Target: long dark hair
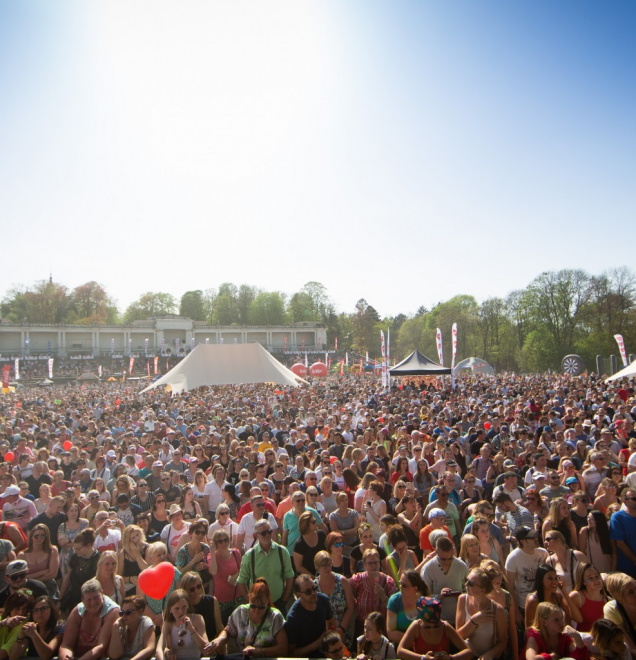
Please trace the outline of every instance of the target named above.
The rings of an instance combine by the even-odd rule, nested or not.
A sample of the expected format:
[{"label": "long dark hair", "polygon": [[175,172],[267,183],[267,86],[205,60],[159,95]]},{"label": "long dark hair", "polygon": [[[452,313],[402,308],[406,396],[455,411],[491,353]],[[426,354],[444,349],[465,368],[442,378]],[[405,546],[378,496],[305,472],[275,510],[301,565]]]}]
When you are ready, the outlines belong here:
[{"label": "long dark hair", "polygon": [[[606,516],[601,511],[595,510],[590,512],[595,521],[596,529],[596,533],[599,543],[604,554],[611,555],[612,551],[612,544],[611,544],[609,528]],[[588,540],[590,531],[588,527]]]},{"label": "long dark hair", "polygon": [[539,603],[545,602],[545,593],[543,584],[544,576],[551,572],[556,572],[555,568],[550,565],[546,564],[541,564],[537,569],[535,576],[535,580],[534,587],[537,597]]}]

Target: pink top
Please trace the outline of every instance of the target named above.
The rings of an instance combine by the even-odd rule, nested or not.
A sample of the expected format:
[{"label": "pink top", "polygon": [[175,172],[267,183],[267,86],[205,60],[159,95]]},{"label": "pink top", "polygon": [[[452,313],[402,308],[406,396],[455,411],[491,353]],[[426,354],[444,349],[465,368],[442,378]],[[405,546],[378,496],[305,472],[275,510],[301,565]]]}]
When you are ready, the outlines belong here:
[{"label": "pink top", "polygon": [[216,553],[217,565],[217,573],[214,577],[214,594],[220,603],[230,602],[235,599],[238,592],[235,585],[230,585],[227,580],[228,576],[236,573],[240,570],[241,557],[240,552],[232,548],[230,557],[225,559],[221,558],[218,552]]}]

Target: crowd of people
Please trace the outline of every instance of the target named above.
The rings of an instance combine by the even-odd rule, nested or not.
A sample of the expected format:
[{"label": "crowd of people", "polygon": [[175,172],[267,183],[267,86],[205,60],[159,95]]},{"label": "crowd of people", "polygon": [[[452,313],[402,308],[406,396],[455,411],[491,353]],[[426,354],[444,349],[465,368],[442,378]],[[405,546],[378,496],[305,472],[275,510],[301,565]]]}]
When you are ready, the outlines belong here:
[{"label": "crowd of people", "polygon": [[[157,389],[143,394],[135,383],[107,383],[22,389],[0,396],[0,608],[0,660],[28,657],[93,660],[103,657],[170,660],[207,656],[298,657],[423,660],[489,660],[630,659],[636,651],[636,397],[629,382],[608,384],[593,376],[507,376],[459,378],[455,389],[441,379],[398,383],[383,391],[376,376],[319,379],[309,387],[283,389],[269,385],[212,388],[173,396]],[[143,576],[165,574],[166,563],[169,571],[166,596],[154,598],[143,591]]]}]

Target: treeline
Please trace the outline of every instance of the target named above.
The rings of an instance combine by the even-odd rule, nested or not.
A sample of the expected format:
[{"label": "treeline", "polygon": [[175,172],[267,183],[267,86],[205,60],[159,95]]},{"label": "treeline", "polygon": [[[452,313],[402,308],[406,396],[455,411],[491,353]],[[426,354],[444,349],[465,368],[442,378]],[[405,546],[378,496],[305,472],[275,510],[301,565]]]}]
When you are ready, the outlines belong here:
[{"label": "treeline", "polygon": [[432,359],[437,357],[435,334],[438,327],[442,330],[446,366],[451,360],[451,325],[458,322],[458,360],[472,356],[484,358],[499,370],[534,372],[559,368],[562,357],[570,353],[581,354],[589,368],[593,368],[596,355],[617,354],[615,334],[623,334],[628,352],[636,352],[636,277],[629,269],[621,267],[596,276],[580,270],[551,271],[539,275],[525,289],[512,292],[504,298],[488,298],[480,304],[472,296],[458,295],[429,309],[420,307],[415,314],[382,318],[376,309],[364,299],[360,299],[352,312],[337,312],[324,286],[317,282],[310,282],[293,294],[263,291],[254,286],[223,283],[216,289],[186,291],[179,299],[165,292],[146,292],[121,313],[102,286],[93,281],[71,290],[50,280],[8,291],[0,306],[3,320],[12,322],[101,324],[124,323],[167,314],[177,314],[216,325],[275,325],[299,322],[321,322],[327,327],[329,348],[338,337],[338,348],[377,358],[380,353],[380,330],[391,331],[391,356],[400,359],[417,348]]}]

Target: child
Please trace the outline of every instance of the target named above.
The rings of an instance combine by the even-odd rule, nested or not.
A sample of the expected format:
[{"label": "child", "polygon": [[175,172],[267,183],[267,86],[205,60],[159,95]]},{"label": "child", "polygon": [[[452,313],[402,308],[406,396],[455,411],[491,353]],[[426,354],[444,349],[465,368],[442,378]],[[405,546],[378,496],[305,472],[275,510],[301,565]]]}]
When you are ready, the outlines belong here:
[{"label": "child", "polygon": [[324,657],[334,660],[342,660],[350,657],[348,652],[339,634],[334,631],[330,631],[323,636],[321,649]]},{"label": "child", "polygon": [[397,658],[394,646],[385,635],[385,618],[377,611],[369,614],[364,623],[364,634],[357,639],[357,660],[378,660],[393,659]]},{"label": "child", "polygon": [[631,660],[631,655],[624,640],[624,632],[618,625],[606,619],[599,619],[594,622],[591,629],[591,634],[593,642],[593,647],[589,649],[592,657],[607,660]]}]

